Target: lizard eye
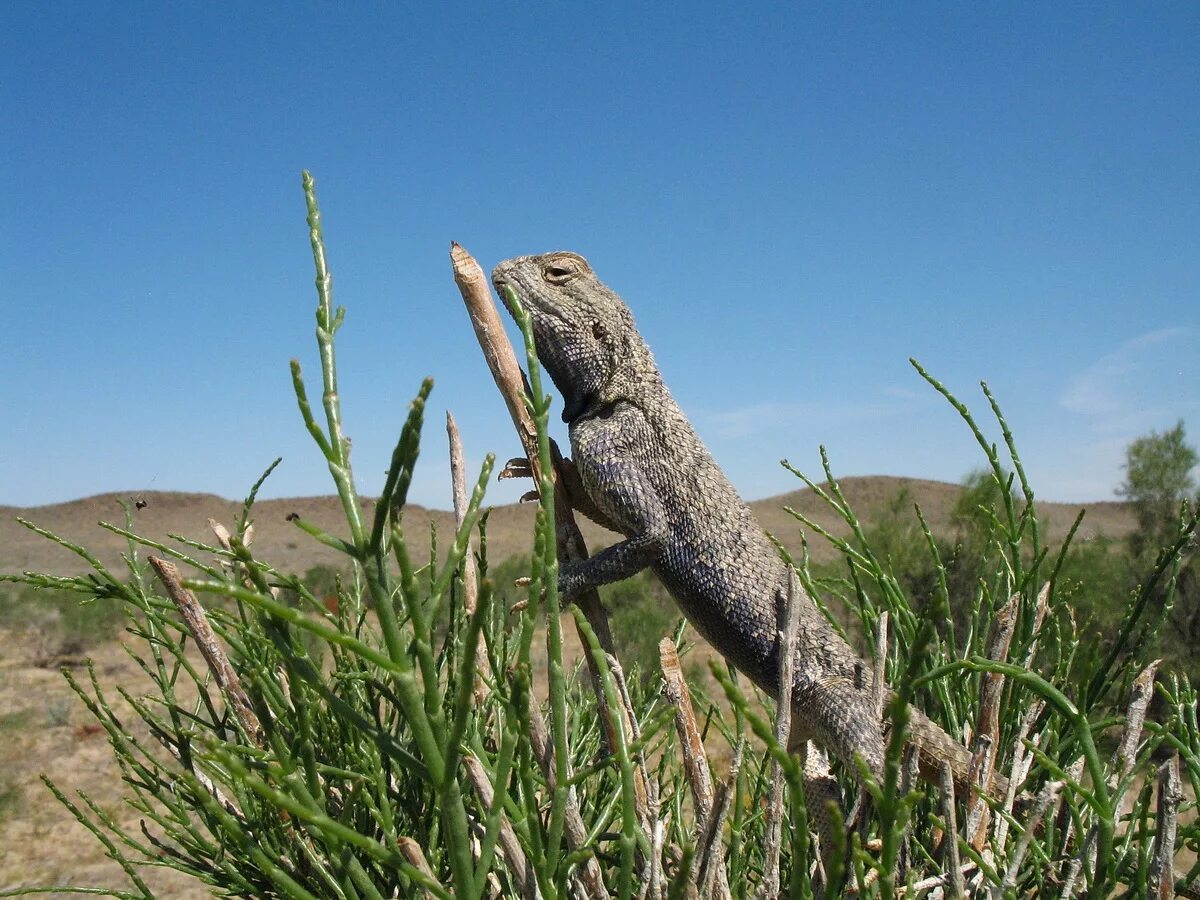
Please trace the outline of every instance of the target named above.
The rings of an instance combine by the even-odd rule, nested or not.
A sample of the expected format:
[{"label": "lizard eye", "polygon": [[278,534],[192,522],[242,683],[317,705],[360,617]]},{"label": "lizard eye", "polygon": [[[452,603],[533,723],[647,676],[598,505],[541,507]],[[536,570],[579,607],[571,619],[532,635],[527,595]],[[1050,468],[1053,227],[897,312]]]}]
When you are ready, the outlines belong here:
[{"label": "lizard eye", "polygon": [[576,269],[569,266],[557,264],[548,264],[543,268],[542,273],[545,280],[553,284],[564,284],[578,274]]}]

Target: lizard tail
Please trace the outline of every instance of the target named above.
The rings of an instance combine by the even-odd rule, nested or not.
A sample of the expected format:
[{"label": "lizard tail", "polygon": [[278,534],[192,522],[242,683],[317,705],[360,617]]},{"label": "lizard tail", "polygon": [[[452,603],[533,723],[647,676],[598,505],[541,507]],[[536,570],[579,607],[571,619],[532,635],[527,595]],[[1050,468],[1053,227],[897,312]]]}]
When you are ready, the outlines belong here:
[{"label": "lizard tail", "polygon": [[[917,761],[921,776],[931,784],[937,784],[943,762],[949,763],[956,791],[965,793],[974,782],[973,757],[969,749],[956,741],[940,726],[918,709],[910,705],[909,709],[910,719],[908,729],[909,739],[917,751]],[[1004,796],[1008,789],[1008,779],[993,769],[990,784],[984,786],[985,792]]]}]

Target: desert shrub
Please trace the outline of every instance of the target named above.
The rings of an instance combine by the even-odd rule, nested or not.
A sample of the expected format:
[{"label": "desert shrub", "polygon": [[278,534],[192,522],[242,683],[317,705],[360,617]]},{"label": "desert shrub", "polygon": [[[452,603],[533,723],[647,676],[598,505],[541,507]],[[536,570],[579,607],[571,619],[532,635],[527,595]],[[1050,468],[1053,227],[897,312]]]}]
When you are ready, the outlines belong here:
[{"label": "desert shrub", "polygon": [[601,588],[601,596],[608,612],[615,648],[624,665],[632,671],[635,666],[641,674],[655,673],[659,664],[659,643],[664,636],[674,633],[681,616],[671,597],[651,571],[645,570],[635,577]]},{"label": "desert shrub", "polygon": [[[808,806],[800,763],[776,742],[769,710],[722,664],[710,668],[725,694],[722,704],[694,698],[709,754],[741,765],[712,773],[719,783],[710,817],[693,793],[704,759],[686,771],[675,729],[683,720],[651,675],[624,684],[582,612],[571,614],[590,652],[595,677],[572,679],[563,666],[557,591],[552,488],[544,483],[522,603],[497,600],[504,565],[490,569],[482,549],[479,596],[467,597],[463,567],[493,461],[487,457],[461,527],[424,569],[413,569],[397,520],[418,454],[428,381],[410,406],[378,503],[369,517],[357,496],[336,388],[334,338],[344,314],[332,306],[315,196],[305,179],[319,298],[317,320],[326,423],[316,423],[298,364],[292,371],[300,411],[332,474],[347,517],[342,535],[297,522],[315,540],[342,551],[354,575],[332,611],[297,578],[254,556],[241,538],[253,517],[254,486],[228,545],[216,567],[182,549],[130,535],[185,569],[183,576],[154,560],[167,600],[146,573],[126,583],[95,562],[89,577],[16,576],[17,580],[118,600],[134,611],[131,643],[151,681],[149,697],[129,699],[154,743],[141,740],[114,715],[100,677],[67,678],[108,734],[143,829],[126,828],[84,797],[50,787],[124,868],[132,888],[123,897],[150,897],[140,866],[169,865],[230,896],[303,898],[640,896],[757,895],[768,880],[782,876],[773,893],[896,897],[934,888],[1009,896],[1136,895],[1187,888],[1200,871],[1173,872],[1176,851],[1200,843],[1200,829],[1176,776],[1200,786],[1196,693],[1184,678],[1155,675],[1143,637],[1157,628],[1148,598],[1171,581],[1197,525],[1184,521],[1103,640],[1080,641],[1061,578],[1073,547],[1050,553],[1041,541],[1033,495],[999,408],[987,393],[1004,440],[1005,462],[966,408],[929,376],[972,430],[999,485],[1013,472],[1024,503],[1003,494],[973,574],[972,615],[960,624],[949,620],[950,591],[940,543],[924,528],[906,538],[928,555],[933,579],[909,584],[892,568],[916,550],[873,545],[825,460],[824,487],[805,479],[850,527],[846,540],[797,515],[809,538],[829,540],[842,556],[845,574],[819,592],[803,559],[795,570],[815,596],[848,609],[871,647],[884,635],[894,721],[882,784],[835,761],[830,772],[847,804]],[[904,701],[913,700],[953,735],[975,734],[1014,789],[982,806],[975,794],[910,781],[904,748]],[[200,608],[193,593],[229,599],[209,609],[211,672],[197,669],[185,649],[205,628],[178,615]],[[529,377],[543,465],[551,461],[545,426],[549,408],[532,353]],[[1163,706],[1144,726],[1130,696],[1145,696],[1154,683]],[[991,625],[1007,610],[1014,618],[1010,646],[995,650]],[[301,635],[321,641],[328,661],[316,666]],[[1127,735],[1115,757],[1097,749],[1106,735]],[[782,806],[765,803],[775,779],[783,779]],[[980,708],[983,693],[996,698],[994,720]],[[857,819],[848,829],[843,816],[856,795]],[[297,607],[276,597],[282,587],[296,591]],[[180,702],[182,682],[200,701]],[[661,639],[661,622],[641,621]]]},{"label": "desert shrub", "polygon": [[[0,768],[0,825],[18,808],[21,798],[21,790],[10,776],[6,768]],[[34,718],[32,709],[26,709],[0,716],[0,748],[11,738],[9,737],[30,728]]]},{"label": "desert shrub", "polygon": [[77,592],[52,587],[18,583],[0,583],[0,627],[23,636],[10,645],[36,665],[43,666],[68,663],[80,659],[87,650],[113,638],[126,623],[127,613],[124,604],[111,598],[82,596]]},{"label": "desert shrub", "polygon": [[[353,576],[349,571],[327,564],[319,564],[308,568],[300,579],[300,584],[309,597],[325,606],[328,610],[336,612],[343,596],[349,590],[353,591]],[[293,607],[302,607],[305,602],[301,595],[301,589],[289,586],[281,589],[279,599]]]}]

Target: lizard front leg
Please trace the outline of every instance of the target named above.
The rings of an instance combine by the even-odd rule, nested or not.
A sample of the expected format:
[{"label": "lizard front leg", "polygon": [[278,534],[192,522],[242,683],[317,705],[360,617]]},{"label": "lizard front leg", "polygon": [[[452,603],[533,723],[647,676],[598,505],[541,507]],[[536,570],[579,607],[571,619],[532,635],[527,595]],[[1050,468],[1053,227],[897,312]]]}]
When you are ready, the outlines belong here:
[{"label": "lizard front leg", "polygon": [[558,591],[566,598],[582,590],[626,579],[651,566],[660,558],[667,544],[669,531],[666,511],[659,496],[632,461],[610,461],[602,465],[603,480],[594,499],[599,510],[612,510],[613,529],[626,535],[626,539],[604,549],[587,559],[561,563]]},{"label": "lizard front leg", "polygon": [[564,563],[560,571],[559,588],[565,597],[584,589],[626,579],[657,563],[665,551],[670,535],[670,523],[664,502],[642,462],[644,449],[654,438],[640,410],[628,404],[619,404],[606,414],[573,421],[571,427],[572,450],[584,495],[625,539],[604,549],[588,559]]}]

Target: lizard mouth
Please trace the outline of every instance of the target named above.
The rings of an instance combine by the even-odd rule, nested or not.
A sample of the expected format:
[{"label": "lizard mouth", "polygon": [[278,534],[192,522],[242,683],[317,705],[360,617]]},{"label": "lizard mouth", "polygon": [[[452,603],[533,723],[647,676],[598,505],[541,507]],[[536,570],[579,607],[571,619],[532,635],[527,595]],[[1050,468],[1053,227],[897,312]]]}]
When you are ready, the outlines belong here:
[{"label": "lizard mouth", "polygon": [[519,296],[519,287],[517,283],[502,275],[493,275],[492,283],[510,315],[515,314],[508,295],[504,288],[508,288],[517,296],[520,303],[527,313],[536,313],[540,316],[545,316],[566,323],[568,320],[561,310],[557,309],[551,304],[540,302],[536,295]]}]

